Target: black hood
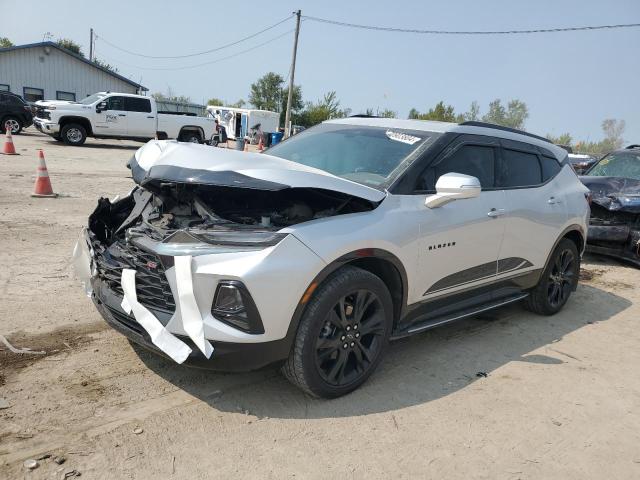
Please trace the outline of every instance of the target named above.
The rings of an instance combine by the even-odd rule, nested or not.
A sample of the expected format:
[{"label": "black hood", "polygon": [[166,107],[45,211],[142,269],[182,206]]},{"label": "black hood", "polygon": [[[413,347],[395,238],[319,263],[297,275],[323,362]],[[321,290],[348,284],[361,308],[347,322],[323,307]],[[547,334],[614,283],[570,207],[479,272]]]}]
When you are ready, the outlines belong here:
[{"label": "black hood", "polygon": [[640,213],[640,180],[621,177],[583,176],[579,178],[585,186],[589,188],[592,194],[592,203],[596,204],[610,211],[623,211],[631,213]]}]

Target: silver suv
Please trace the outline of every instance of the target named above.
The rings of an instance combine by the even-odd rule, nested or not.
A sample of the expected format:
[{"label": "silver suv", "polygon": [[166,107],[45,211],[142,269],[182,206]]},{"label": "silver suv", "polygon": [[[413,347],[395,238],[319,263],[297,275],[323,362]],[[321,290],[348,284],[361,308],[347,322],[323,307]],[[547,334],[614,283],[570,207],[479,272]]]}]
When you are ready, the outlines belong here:
[{"label": "silver suv", "polygon": [[489,124],[466,122],[461,124],[373,118],[350,118],[326,122],[303,132],[261,154],[166,141],[151,141],[138,150],[129,163],[136,186],[129,196],[114,202],[101,198],[75,249],[76,267],[89,295],[106,321],[129,338],[179,362],[195,363],[223,370],[250,370],[279,362],[286,377],[311,395],[336,398],[363,384],[382,360],[389,341],[520,300],[527,309],[548,316],[561,310],[576,287],[589,213],[585,189],[566,160],[567,152],[538,136]]}]

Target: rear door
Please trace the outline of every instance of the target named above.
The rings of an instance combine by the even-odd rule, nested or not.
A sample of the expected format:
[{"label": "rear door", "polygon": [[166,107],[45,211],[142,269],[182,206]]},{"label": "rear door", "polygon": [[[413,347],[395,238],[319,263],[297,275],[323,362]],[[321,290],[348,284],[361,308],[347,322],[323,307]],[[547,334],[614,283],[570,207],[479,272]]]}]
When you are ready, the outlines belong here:
[{"label": "rear door", "polygon": [[561,167],[555,159],[542,154],[536,146],[509,140],[501,140],[499,167],[497,177],[497,185],[505,190],[507,209],[505,217],[505,235],[498,262],[499,275],[508,276],[544,267],[548,256],[563,227],[567,220],[566,202],[561,187],[555,177]]},{"label": "rear door", "polygon": [[423,190],[428,194],[435,193],[435,183],[440,176],[452,172],[474,176],[480,180],[482,190],[479,197],[454,201],[443,206],[431,209],[424,207],[419,219],[420,231],[420,251],[418,276],[422,298],[434,298],[442,295],[478,287],[494,279],[496,275],[498,254],[503,239],[505,203],[504,192],[495,187],[495,172],[500,141],[491,137],[472,135],[461,135],[428,167],[419,181],[418,190]]},{"label": "rear door", "polygon": [[149,98],[129,97],[125,97],[125,109],[127,114],[128,128],[128,136],[132,137],[149,138],[154,138],[156,131],[156,117],[152,111],[151,102]]},{"label": "rear door", "polygon": [[106,103],[106,109],[100,112],[95,112],[95,135],[114,136],[126,136],[128,131],[127,112],[125,109],[125,96],[109,96],[102,101]]}]

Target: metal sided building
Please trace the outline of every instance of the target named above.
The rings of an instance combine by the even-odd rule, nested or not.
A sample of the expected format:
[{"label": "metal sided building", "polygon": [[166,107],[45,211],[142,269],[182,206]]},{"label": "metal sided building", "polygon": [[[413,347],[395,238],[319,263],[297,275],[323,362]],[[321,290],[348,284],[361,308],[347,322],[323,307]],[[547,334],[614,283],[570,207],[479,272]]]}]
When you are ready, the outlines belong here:
[{"label": "metal sided building", "polygon": [[33,102],[40,100],[66,100],[75,101],[100,91],[107,91],[140,94],[148,89],[110,70],[100,66],[82,56],[65,49],[53,42],[42,42],[4,48],[0,48],[0,90],[9,91],[22,96],[26,101]]}]

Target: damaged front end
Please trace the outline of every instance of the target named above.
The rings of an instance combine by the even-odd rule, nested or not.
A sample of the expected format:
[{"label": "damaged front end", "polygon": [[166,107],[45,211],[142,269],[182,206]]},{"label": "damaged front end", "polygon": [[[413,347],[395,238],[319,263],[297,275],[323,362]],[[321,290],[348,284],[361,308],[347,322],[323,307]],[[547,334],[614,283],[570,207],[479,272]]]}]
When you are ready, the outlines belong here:
[{"label": "damaged front end", "polygon": [[580,180],[591,190],[591,214],[587,242],[587,251],[594,253],[616,257],[632,263],[640,268],[640,181],[629,178],[594,176],[583,176]]},{"label": "damaged front end", "polygon": [[[251,176],[236,171],[192,169],[170,165],[140,166],[137,155],[130,164],[137,187],[126,197],[113,202],[105,198],[100,199],[74,251],[76,271],[103,317],[115,328],[136,342],[160,352],[180,363],[200,352],[208,360],[214,351],[222,352],[235,342],[246,345],[256,342],[270,342],[269,354],[260,354],[253,363],[245,359],[246,348],[233,354],[242,358],[243,370],[268,363],[269,358],[286,356],[290,345],[277,343],[286,335],[290,316],[310,280],[307,276],[321,268],[321,260],[292,235],[294,225],[338,215],[366,212],[377,207],[378,190],[360,196],[351,194],[349,185],[342,182],[336,190],[307,186],[314,172],[298,172],[297,184],[281,184],[261,177],[276,176],[275,167]],[[294,303],[272,300],[278,286],[291,295]],[[281,270],[291,263],[300,265],[300,271],[287,271],[287,278],[281,277]],[[319,179],[318,183],[327,185],[327,179]],[[236,370],[224,365],[219,369]]]}]

